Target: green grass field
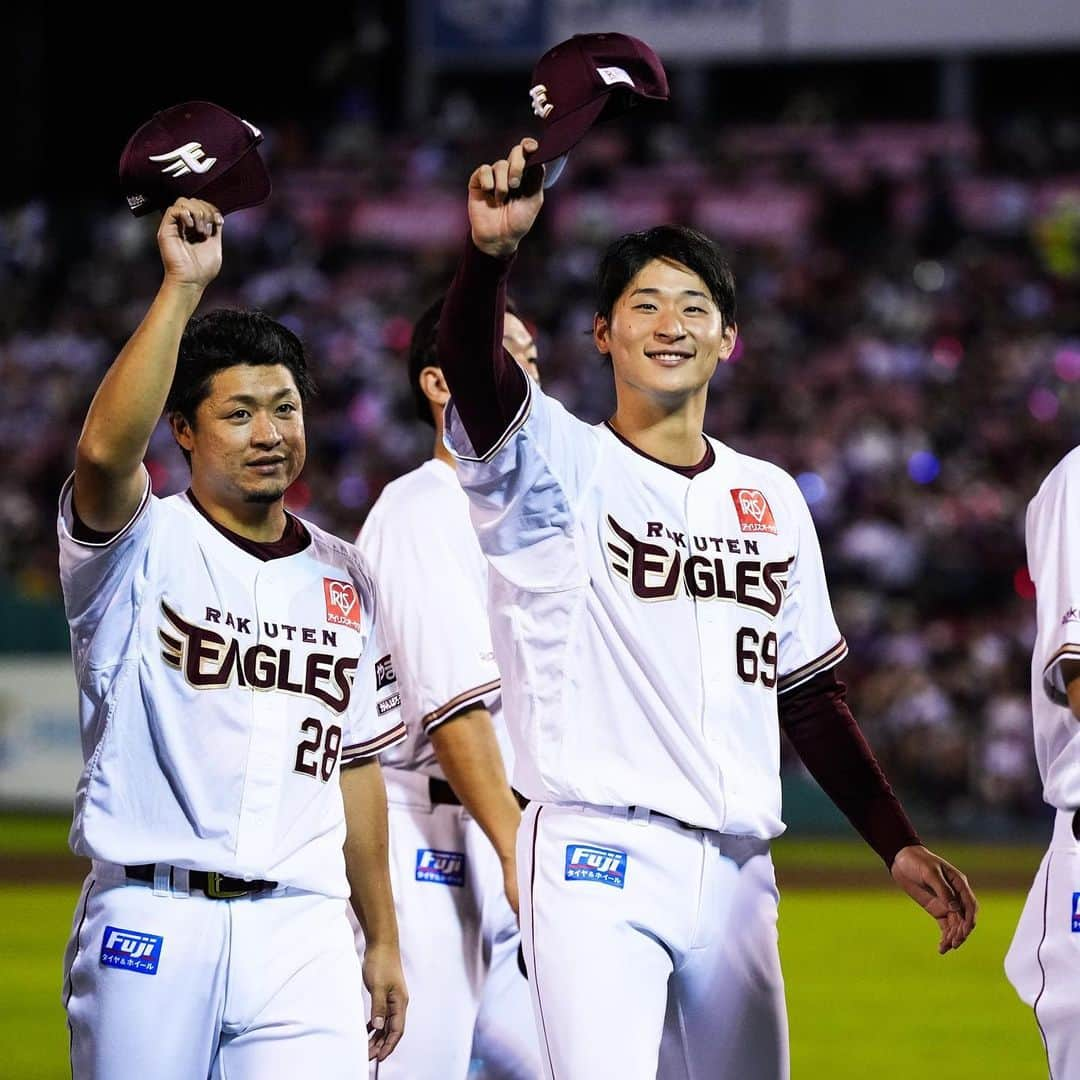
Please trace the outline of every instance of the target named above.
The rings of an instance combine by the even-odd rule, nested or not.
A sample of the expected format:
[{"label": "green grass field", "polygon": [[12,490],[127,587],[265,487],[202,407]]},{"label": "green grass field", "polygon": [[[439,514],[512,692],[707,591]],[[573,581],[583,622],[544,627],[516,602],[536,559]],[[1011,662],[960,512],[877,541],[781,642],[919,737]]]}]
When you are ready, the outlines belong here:
[{"label": "green grass field", "polygon": [[[812,889],[789,887],[782,892],[780,932],[791,1025],[793,1076],[798,1080],[907,1080],[914,1075],[948,1076],[949,1080],[1037,1080],[1046,1076],[1045,1061],[1034,1020],[1004,979],[1002,961],[1024,898],[1020,891],[982,891],[979,928],[963,949],[942,958],[936,954],[936,925],[900,893],[870,889]],[[66,1029],[60,999],[62,953],[78,891],[77,886],[4,886],[0,886],[0,1031],[0,1075],[17,1080],[46,1080],[68,1077]],[[829,866],[842,871],[874,864],[857,844],[785,840],[776,847],[781,877],[785,868]],[[977,888],[979,868],[1011,866],[1021,873],[1033,872],[1040,853],[1032,849],[963,848],[942,844],[939,850],[968,870]],[[0,854],[63,850],[66,823],[34,822],[16,827],[0,817]]]}]

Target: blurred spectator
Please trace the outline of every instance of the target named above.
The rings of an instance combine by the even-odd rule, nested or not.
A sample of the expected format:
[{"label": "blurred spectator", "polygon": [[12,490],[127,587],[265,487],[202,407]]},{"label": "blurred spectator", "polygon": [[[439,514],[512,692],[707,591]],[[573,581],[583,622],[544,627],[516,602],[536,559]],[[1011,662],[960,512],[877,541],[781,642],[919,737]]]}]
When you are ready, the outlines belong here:
[{"label": "blurred spectator", "polygon": [[[1077,296],[1080,185],[1051,170],[1080,164],[1080,123],[1063,121],[1052,128],[1017,121],[984,139],[957,127],[849,129],[803,124],[688,136],[666,128],[632,141],[611,129],[582,147],[550,198],[541,233],[514,273],[515,297],[537,322],[545,387],[582,416],[599,421],[612,409],[610,377],[591,345],[591,278],[598,250],[611,234],[676,215],[729,243],[739,285],[741,338],[734,359],[716,377],[705,428],[742,451],[772,459],[795,475],[819,525],[838,620],[852,647],[843,671],[856,713],[906,798],[923,803],[933,824],[962,824],[984,810],[1019,815],[1040,813],[1027,709],[1032,594],[1024,571],[1023,510],[1048,468],[1078,441],[1076,405],[1080,394],[1080,301]],[[319,381],[306,473],[290,495],[293,508],[350,539],[384,484],[427,456],[430,432],[411,421],[404,360],[412,319],[447,282],[464,232],[463,185],[471,167],[500,143],[477,125],[471,101],[449,97],[437,136],[381,140],[365,101],[342,102],[339,119],[316,146],[309,134],[279,134],[273,201],[228,219],[225,269],[206,306],[255,305],[284,321],[303,338]],[[151,227],[118,207],[59,206],[37,201],[0,215],[0,371],[6,402],[0,417],[0,576],[8,599],[57,598],[54,508],[90,395],[160,279]],[[151,443],[148,464],[157,492],[183,488],[187,471],[163,425]],[[355,63],[367,46],[361,44],[326,63]]]}]

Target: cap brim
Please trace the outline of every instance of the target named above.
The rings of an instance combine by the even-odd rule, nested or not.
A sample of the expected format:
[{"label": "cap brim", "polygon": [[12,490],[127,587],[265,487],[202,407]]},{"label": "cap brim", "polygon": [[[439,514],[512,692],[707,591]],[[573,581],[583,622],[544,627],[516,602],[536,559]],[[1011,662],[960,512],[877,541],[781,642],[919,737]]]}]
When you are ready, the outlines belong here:
[{"label": "cap brim", "polygon": [[254,144],[232,167],[198,191],[194,196],[212,203],[223,215],[234,211],[255,206],[267,200],[272,192],[272,183],[267,169]]},{"label": "cap brim", "polygon": [[564,154],[548,162],[544,163],[545,174],[543,184],[545,190],[553,186],[558,180],[562,174],[568,161],[568,154]]},{"label": "cap brim", "polygon": [[543,164],[563,156],[579,142],[596,122],[609,104],[608,95],[602,95],[598,97],[546,126],[539,137],[539,147],[528,159],[530,164]]}]

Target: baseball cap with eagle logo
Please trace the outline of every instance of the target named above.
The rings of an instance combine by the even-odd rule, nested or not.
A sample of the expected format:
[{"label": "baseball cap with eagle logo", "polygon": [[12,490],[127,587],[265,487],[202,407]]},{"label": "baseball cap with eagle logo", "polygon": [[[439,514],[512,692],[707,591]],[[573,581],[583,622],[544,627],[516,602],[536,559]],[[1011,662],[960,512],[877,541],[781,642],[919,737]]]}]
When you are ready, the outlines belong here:
[{"label": "baseball cap with eagle logo", "polygon": [[579,142],[594,124],[623,114],[641,99],[664,101],[669,99],[668,79],[659,57],[644,41],[621,33],[591,33],[576,35],[555,46],[542,56],[534,68],[530,93],[533,110],[543,124],[538,149],[528,157],[530,165],[548,164],[544,185],[549,188],[560,176],[568,151]]},{"label": "baseball cap with eagle logo", "polygon": [[214,204],[223,214],[260,204],[271,195],[271,179],[256,147],[264,139],[260,130],[222,107],[205,101],[191,101],[160,111],[138,129],[125,146],[119,165],[120,181],[130,210],[136,217],[167,208],[179,197],[196,197]]}]

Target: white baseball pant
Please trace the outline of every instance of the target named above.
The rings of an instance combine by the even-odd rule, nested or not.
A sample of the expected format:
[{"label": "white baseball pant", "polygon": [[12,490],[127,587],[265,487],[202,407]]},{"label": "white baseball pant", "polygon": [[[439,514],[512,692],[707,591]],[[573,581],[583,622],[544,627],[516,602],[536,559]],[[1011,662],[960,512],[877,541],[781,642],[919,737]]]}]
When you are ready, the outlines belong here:
[{"label": "white baseball pant", "polygon": [[[489,840],[460,804],[433,803],[428,778],[420,773],[386,767],[383,772],[387,787],[391,875],[409,1003],[405,1033],[393,1054],[370,1073],[379,1080],[486,1080],[534,1080],[541,1075],[538,1048],[527,984],[516,963],[520,936],[516,919],[505,897],[501,865]],[[355,948],[363,956],[363,939],[357,927]],[[478,1058],[470,1075],[470,1058]]]},{"label": "white baseball pant", "polygon": [[292,1080],[300,1076],[354,1080],[366,1076],[367,1040],[361,1001],[361,976],[343,900],[287,889],[221,901],[179,888],[127,882],[122,867],[96,863],[81,892],[65,957],[64,996],[71,1038],[71,1063],[74,1080],[123,1080],[140,1076],[163,1080]]},{"label": "white baseball pant", "polygon": [[788,1033],[777,934],[777,892],[767,841],[694,829],[643,809],[532,803],[526,810],[518,840],[522,933],[546,1076],[551,1080],[593,1080],[597,1077],[643,1080],[782,1080],[789,1075]]},{"label": "white baseball pant", "polygon": [[1073,823],[1080,824],[1080,811],[1057,811],[1051,843],[1039,867],[1005,960],[1006,974],[1022,1000],[1033,1009],[1046,1051],[1051,1080],[1078,1080],[1080,1076],[1080,1006],[1077,1002],[1077,976],[1080,971],[1080,844]]}]

